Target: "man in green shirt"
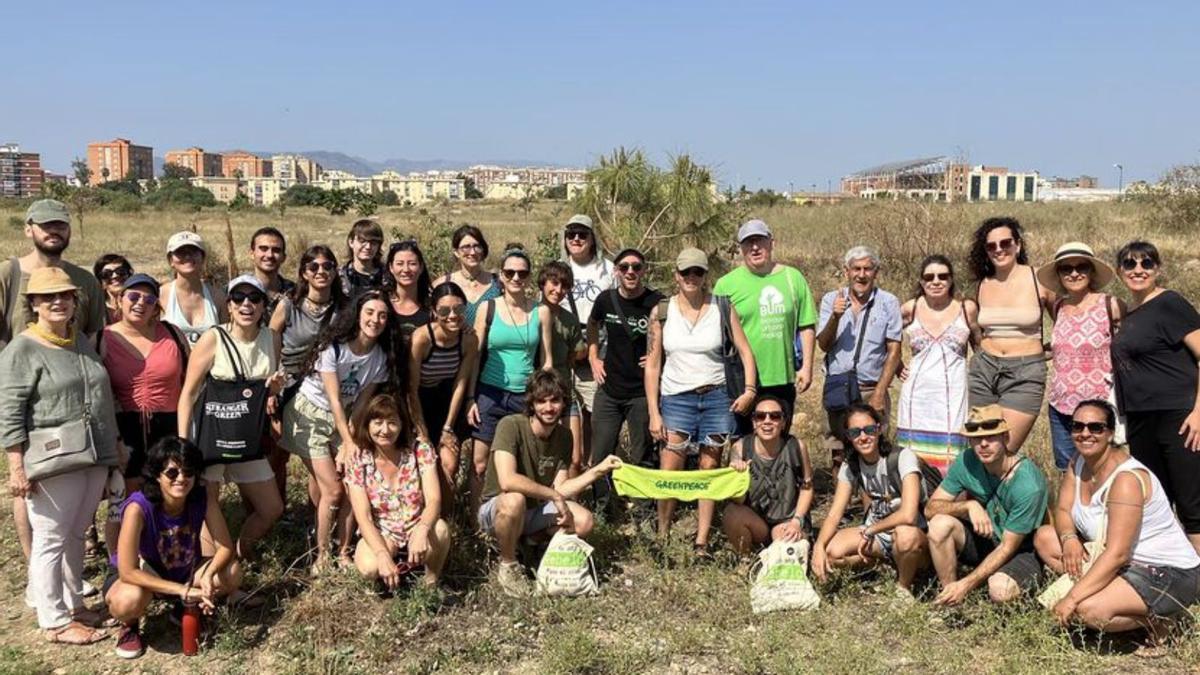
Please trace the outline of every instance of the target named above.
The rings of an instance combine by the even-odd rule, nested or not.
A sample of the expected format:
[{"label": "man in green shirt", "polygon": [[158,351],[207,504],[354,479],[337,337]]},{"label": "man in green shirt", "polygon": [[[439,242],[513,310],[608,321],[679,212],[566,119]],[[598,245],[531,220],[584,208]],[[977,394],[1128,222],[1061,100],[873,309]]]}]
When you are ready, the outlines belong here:
[{"label": "man in green shirt", "polygon": [[[773,237],[765,221],[749,220],[739,228],[737,238],[745,264],[720,277],[713,289],[713,294],[727,297],[738,315],[755,357],[758,377],[758,394],[772,395],[786,403],[786,425],[790,423],[797,395],[811,386],[817,312],[811,292],[804,276],[796,268],[773,261]],[[738,435],[752,434],[752,425],[748,416],[738,416]],[[797,367],[794,341],[798,335],[801,343],[801,357]]]},{"label": "man in green shirt", "polygon": [[621,464],[621,460],[612,454],[575,478],[568,478],[572,446],[570,432],[559,422],[565,412],[569,393],[567,386],[555,372],[542,370],[531,377],[526,389],[526,413],[506,416],[498,423],[492,445],[478,517],[480,529],[497,540],[500,551],[497,579],[502,591],[515,598],[531,593],[530,580],[516,558],[517,543],[523,535],[548,535],[559,529],[586,537],[593,527],[592,512],[571,499]]},{"label": "man in green shirt", "polygon": [[[1031,459],[1008,449],[1009,429],[999,405],[972,407],[962,432],[971,440],[971,448],[959,455],[943,481],[928,501],[924,511],[929,523],[928,538],[931,558],[943,589],[934,603],[953,606],[962,602],[968,593],[986,580],[990,598],[995,602],[1011,601],[1035,587],[1043,569],[1034,551],[1033,534],[1046,518],[1048,490],[1044,475]],[[972,572],[960,580],[957,576],[959,563],[976,566]]]}]

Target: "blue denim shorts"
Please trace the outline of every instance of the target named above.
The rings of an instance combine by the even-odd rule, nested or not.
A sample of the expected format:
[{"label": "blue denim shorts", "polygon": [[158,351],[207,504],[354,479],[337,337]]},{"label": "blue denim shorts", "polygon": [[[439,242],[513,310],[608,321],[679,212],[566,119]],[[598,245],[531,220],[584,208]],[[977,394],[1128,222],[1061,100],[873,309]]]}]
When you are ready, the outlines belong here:
[{"label": "blue denim shorts", "polygon": [[721,446],[733,433],[736,427],[736,420],[730,408],[732,402],[722,385],[703,393],[692,391],[661,397],[660,406],[665,428],[670,431],[687,437],[688,448],[668,448],[675,450],[681,450],[703,446]]},{"label": "blue denim shorts", "polygon": [[479,382],[476,389],[476,401],[480,423],[471,437],[489,444],[494,438],[496,428],[500,420],[511,414],[523,413],[525,409],[525,394],[511,392]]}]

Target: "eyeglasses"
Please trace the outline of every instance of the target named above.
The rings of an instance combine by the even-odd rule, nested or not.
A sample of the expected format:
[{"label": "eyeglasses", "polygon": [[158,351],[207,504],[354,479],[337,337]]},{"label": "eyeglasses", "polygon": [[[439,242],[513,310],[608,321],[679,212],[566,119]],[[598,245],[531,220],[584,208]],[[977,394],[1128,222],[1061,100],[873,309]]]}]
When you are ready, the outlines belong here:
[{"label": "eyeglasses", "polygon": [[970,433],[974,433],[978,431],[983,431],[988,432],[997,430],[1004,421],[1001,419],[994,419],[975,422],[967,421],[964,425],[965,430]]},{"label": "eyeglasses", "polygon": [[264,302],[266,298],[264,294],[258,291],[248,291],[234,290],[229,295],[230,301],[236,305],[240,305],[248,300],[253,304],[260,304]]},{"label": "eyeglasses", "polygon": [[479,252],[483,250],[483,245],[475,243],[477,244],[463,244],[457,247],[457,251],[464,253],[475,252]]},{"label": "eyeglasses", "polygon": [[644,265],[640,261],[635,263],[621,263],[616,267],[622,272],[640,272],[644,269]]},{"label": "eyeglasses", "polygon": [[525,280],[530,276],[531,272],[527,269],[523,270],[511,269],[504,269],[500,271],[504,278],[510,280]]},{"label": "eyeglasses", "polygon": [[1015,245],[1015,240],[1012,238],[1006,238],[996,242],[987,242],[985,246],[987,251],[993,253],[1003,251],[1010,251]]},{"label": "eyeglasses", "polygon": [[135,305],[144,302],[148,305],[152,305],[158,302],[158,296],[151,293],[133,290],[125,292],[125,296],[131,304]]},{"label": "eyeglasses", "polygon": [[442,306],[435,309],[436,316],[443,319],[448,318],[452,315],[455,316],[461,316],[465,314],[465,306],[460,304],[452,306]]},{"label": "eyeglasses", "polygon": [[880,429],[879,425],[874,424],[871,424],[860,427],[847,427],[845,434],[848,439],[853,440],[862,435],[874,436],[878,434]]},{"label": "eyeglasses", "polygon": [[771,421],[781,421],[783,418],[783,413],[780,411],[755,411],[752,416],[753,420],[759,422],[770,420]]},{"label": "eyeglasses", "polygon": [[125,266],[103,269],[100,273],[99,278],[103,281],[122,281],[128,278],[132,273],[132,268]]},{"label": "eyeglasses", "polygon": [[1143,270],[1148,271],[1154,270],[1158,265],[1153,259],[1146,257],[1138,258],[1128,257],[1121,261],[1121,266],[1124,271],[1132,271],[1136,269],[1140,266]]},{"label": "eyeglasses", "polygon": [[328,272],[333,270],[337,266],[332,262],[327,260],[325,261],[311,261],[305,265],[305,270],[310,273],[314,274],[320,271],[324,271]]},{"label": "eyeglasses", "polygon": [[953,276],[949,273],[926,273],[921,276],[923,282],[944,281],[950,280]]},{"label": "eyeglasses", "polygon": [[71,290],[52,293],[44,293],[30,294],[31,296],[39,298],[47,302],[53,302],[57,300],[74,300],[75,296],[75,291]]},{"label": "eyeglasses", "polygon": [[383,243],[381,239],[368,239],[355,236],[354,241],[360,245],[365,246],[381,246]]},{"label": "eyeglasses", "polygon": [[570,241],[586,241],[591,235],[585,231],[569,231],[565,233],[565,238]]},{"label": "eyeglasses", "polygon": [[1099,422],[1086,422],[1072,421],[1071,426],[1072,433],[1079,434],[1086,431],[1092,434],[1100,434],[1109,429],[1107,423]]},{"label": "eyeglasses", "polygon": [[191,480],[196,476],[195,472],[173,466],[163,470],[162,475],[172,482],[178,479],[181,473],[185,480]]},{"label": "eyeglasses", "polygon": [[1094,269],[1091,263],[1085,262],[1072,265],[1066,264],[1056,266],[1057,273],[1061,276],[1069,276],[1074,274],[1085,275],[1091,275]]},{"label": "eyeglasses", "polygon": [[682,277],[702,277],[706,276],[707,271],[699,267],[691,267],[679,272]]}]

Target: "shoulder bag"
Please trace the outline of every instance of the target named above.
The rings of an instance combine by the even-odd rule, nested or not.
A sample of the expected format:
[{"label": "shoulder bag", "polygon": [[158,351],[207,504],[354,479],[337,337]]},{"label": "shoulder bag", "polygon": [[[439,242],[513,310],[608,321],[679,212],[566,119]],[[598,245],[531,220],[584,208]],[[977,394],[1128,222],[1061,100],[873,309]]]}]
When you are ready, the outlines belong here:
[{"label": "shoulder bag", "polygon": [[23,464],[27,478],[31,481],[36,481],[96,465],[98,456],[94,445],[91,427],[92,418],[90,390],[83,354],[77,354],[83,379],[84,407],[82,418],[55,427],[31,430],[28,434],[28,445],[23,457]]},{"label": "shoulder bag", "polygon": [[[826,410],[833,412],[843,411],[849,408],[851,404],[861,402],[862,398],[857,375],[857,368],[866,332],[869,328],[869,319],[875,300],[874,295],[866,306],[858,333],[851,368],[847,372],[834,374],[827,373],[823,391],[823,404]],[[833,351],[826,355],[826,366],[827,370]]]},{"label": "shoulder bag", "polygon": [[722,296],[713,296],[719,312],[722,339],[721,358],[723,366],[725,379],[725,390],[730,399],[737,399],[746,391],[745,372],[738,350],[732,336],[731,319],[732,308],[728,297]]}]

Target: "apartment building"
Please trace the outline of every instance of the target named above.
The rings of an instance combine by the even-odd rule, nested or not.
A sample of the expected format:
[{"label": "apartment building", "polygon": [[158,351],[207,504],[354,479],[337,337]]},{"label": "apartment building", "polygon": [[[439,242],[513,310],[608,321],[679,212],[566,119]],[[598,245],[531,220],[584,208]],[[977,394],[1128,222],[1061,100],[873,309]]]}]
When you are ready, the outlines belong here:
[{"label": "apartment building", "polygon": [[0,197],[22,198],[40,195],[45,177],[40,162],[39,153],[22,152],[18,143],[0,144]]},{"label": "apartment building", "polygon": [[401,203],[418,204],[426,203],[441,198],[452,201],[465,200],[465,179],[458,177],[458,173],[433,171],[404,174],[388,170],[370,177],[371,186],[370,191],[375,194],[390,190],[396,194]]},{"label": "apartment building", "polygon": [[167,152],[163,163],[172,164],[189,169],[197,177],[215,177],[223,175],[222,155],[217,153],[209,153],[198,147],[191,147],[184,150],[175,150]]},{"label": "apartment building", "polygon": [[206,189],[213,193],[215,199],[219,202],[228,204],[234,200],[238,192],[239,179],[235,178],[228,178],[221,176],[208,176],[204,177],[195,177],[188,180],[193,186]]},{"label": "apartment building", "polygon": [[228,178],[234,178],[239,176],[243,178],[262,178],[273,177],[273,162],[269,159],[265,159],[244,150],[235,150],[222,153],[222,168],[221,175]]},{"label": "apartment building", "polygon": [[310,184],[319,178],[322,172],[321,165],[310,159],[299,155],[283,154],[274,156],[270,159],[273,166],[273,177],[280,180],[284,190],[294,184]]},{"label": "apartment building", "polygon": [[373,191],[371,178],[356,176],[348,172],[337,170],[328,170],[321,173],[319,178],[310,184],[325,190],[339,189],[344,190],[356,189],[369,193]]},{"label": "apartment building", "polygon": [[472,179],[478,189],[486,194],[486,187],[491,184],[501,182],[524,182],[543,187],[550,187],[586,181],[586,170],[582,169],[544,167],[507,167],[492,165],[475,165],[463,172],[466,177]]},{"label": "apartment building", "polygon": [[91,172],[90,184],[94,186],[107,181],[123,180],[130,177],[140,180],[153,179],[153,149],[149,146],[139,146],[126,139],[118,138],[111,141],[89,143],[87,150],[87,164]]},{"label": "apartment building", "polygon": [[286,189],[282,187],[282,180],[272,177],[242,178],[217,176],[219,177],[198,177],[190,179],[191,185],[206,189],[213,193],[215,199],[219,202],[228,204],[234,200],[239,192],[246,196],[250,203],[257,206],[271,206],[280,200]]}]

